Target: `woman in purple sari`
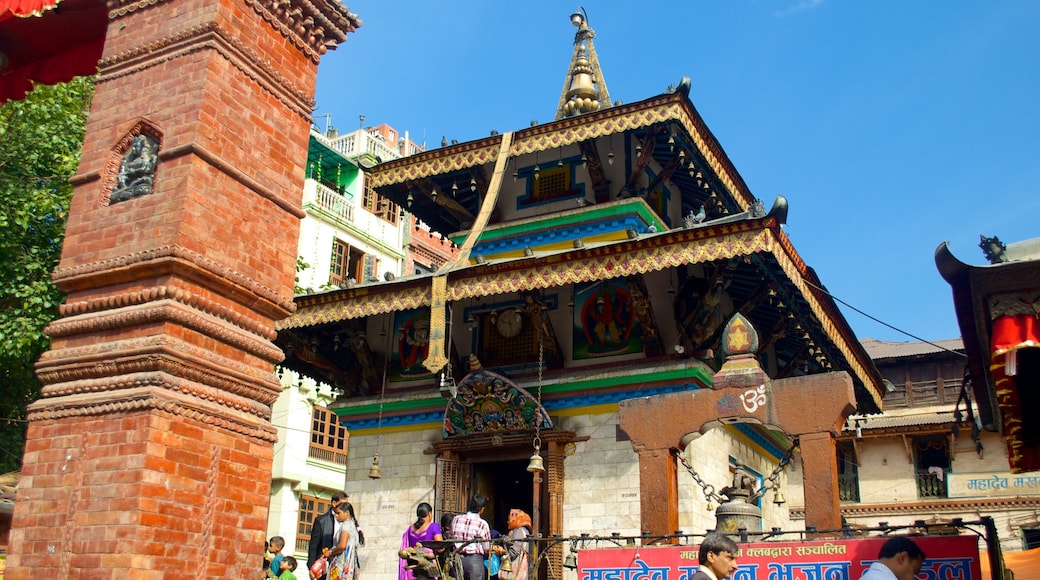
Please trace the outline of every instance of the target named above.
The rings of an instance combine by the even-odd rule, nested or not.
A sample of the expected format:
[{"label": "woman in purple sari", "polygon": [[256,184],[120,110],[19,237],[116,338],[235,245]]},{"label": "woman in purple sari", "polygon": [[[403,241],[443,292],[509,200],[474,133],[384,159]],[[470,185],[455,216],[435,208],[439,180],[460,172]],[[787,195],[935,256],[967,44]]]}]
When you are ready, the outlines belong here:
[{"label": "woman in purple sari", "polygon": [[[402,537],[401,549],[405,550],[414,546],[418,543],[424,543],[431,540],[441,541],[443,538],[441,526],[433,520],[433,507],[424,501],[418,505],[416,511],[417,520],[407,528]],[[405,567],[407,562],[402,559],[399,566],[399,580],[414,580],[413,572]],[[432,558],[435,554],[432,550],[426,549],[427,554]]]}]

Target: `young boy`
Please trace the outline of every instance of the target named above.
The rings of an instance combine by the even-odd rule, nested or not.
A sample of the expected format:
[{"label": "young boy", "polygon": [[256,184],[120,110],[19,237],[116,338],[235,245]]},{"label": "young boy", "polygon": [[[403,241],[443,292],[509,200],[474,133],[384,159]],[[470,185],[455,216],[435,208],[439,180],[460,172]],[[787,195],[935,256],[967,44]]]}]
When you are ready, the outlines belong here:
[{"label": "young boy", "polygon": [[284,558],[281,552],[285,544],[284,538],[280,536],[273,536],[268,542],[268,549],[271,559],[270,565],[266,572],[266,578],[278,578],[281,573],[281,563]]},{"label": "young boy", "polygon": [[295,558],[287,555],[280,561],[280,574],[278,578],[280,580],[296,580],[296,576],[293,573],[297,566],[297,562]]}]

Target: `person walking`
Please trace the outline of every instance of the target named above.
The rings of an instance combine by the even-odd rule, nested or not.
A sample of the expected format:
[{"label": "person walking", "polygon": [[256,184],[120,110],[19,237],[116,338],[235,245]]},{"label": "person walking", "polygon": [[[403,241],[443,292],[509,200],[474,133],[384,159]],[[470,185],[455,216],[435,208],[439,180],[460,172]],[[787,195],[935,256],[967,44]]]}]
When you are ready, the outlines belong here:
[{"label": "person walking", "polygon": [[326,566],[324,575],[316,576],[310,571],[315,562],[323,556],[323,550],[333,547],[336,543],[336,519],[334,515],[334,510],[337,505],[347,500],[348,496],[345,492],[340,491],[332,494],[330,509],[325,513],[315,518],[312,524],[308,546],[308,555],[307,566],[311,580],[326,580],[328,567]]},{"label": "person walking", "polygon": [[[406,529],[402,537],[401,550],[406,550],[413,547],[418,543],[424,543],[431,540],[443,541],[443,534],[440,524],[433,521],[433,508],[429,503],[421,502],[416,509],[417,519]],[[414,572],[406,567],[407,561],[401,558],[399,568],[399,580],[414,580]],[[433,550],[424,547],[427,555],[434,559],[435,554]]]},{"label": "person walking", "polygon": [[691,576],[689,580],[721,580],[730,578],[737,572],[737,563],[736,556],[739,551],[736,542],[726,535],[718,533],[707,534],[699,547],[698,554],[699,567],[697,572]]},{"label": "person walking", "polygon": [[490,547],[490,527],[481,515],[487,503],[487,496],[478,492],[471,497],[467,507],[467,513],[456,516],[452,522],[451,533],[452,539],[457,540],[456,546],[462,557],[462,565],[464,580],[482,580],[486,577],[485,559]]},{"label": "person walking", "polygon": [[920,571],[926,558],[922,549],[910,538],[903,536],[893,536],[886,541],[879,550],[878,561],[872,563],[862,576],[860,580],[912,580]]},{"label": "person walking", "polygon": [[360,571],[358,549],[360,542],[353,506],[348,501],[342,501],[333,510],[336,518],[340,525],[335,546],[326,549],[322,552],[329,560],[328,580],[357,580]]}]

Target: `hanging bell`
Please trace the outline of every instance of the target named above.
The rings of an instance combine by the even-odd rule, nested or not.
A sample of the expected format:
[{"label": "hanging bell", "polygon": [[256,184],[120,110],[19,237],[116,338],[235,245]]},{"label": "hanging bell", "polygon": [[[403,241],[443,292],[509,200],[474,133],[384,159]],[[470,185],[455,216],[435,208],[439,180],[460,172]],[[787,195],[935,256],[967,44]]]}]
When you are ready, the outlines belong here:
[{"label": "hanging bell", "polygon": [[577,560],[575,552],[571,551],[566,557],[562,565],[565,568],[573,570],[577,568]]},{"label": "hanging bell", "polygon": [[371,479],[380,479],[381,477],[379,463],[379,457],[377,452],[374,456],[372,464],[369,471],[368,476]]},{"label": "hanging bell", "polygon": [[773,503],[778,506],[782,505],[787,502],[781,491],[778,485],[773,492]]},{"label": "hanging bell", "polygon": [[512,558],[505,556],[500,557],[500,572],[510,572],[513,570],[512,565]]},{"label": "hanging bell", "polygon": [[544,471],[543,459],[540,455],[540,446],[536,443],[534,448],[534,452],[530,459],[529,464],[526,469],[529,472],[540,472]]}]

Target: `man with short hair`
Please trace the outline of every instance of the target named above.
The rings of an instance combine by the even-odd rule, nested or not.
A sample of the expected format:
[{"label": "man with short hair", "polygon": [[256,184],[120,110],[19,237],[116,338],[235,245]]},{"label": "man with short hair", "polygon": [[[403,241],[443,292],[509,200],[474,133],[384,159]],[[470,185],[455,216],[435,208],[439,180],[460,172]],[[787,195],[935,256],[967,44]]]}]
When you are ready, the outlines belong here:
[{"label": "man with short hair", "polygon": [[458,515],[452,520],[451,533],[452,539],[467,542],[456,544],[462,557],[462,564],[464,580],[482,580],[486,577],[484,561],[490,546],[489,542],[472,540],[491,540],[489,525],[481,516],[487,502],[487,496],[478,492],[472,496],[467,507],[467,513]]},{"label": "man with short hair", "polygon": [[333,509],[342,502],[346,502],[349,496],[344,492],[340,491],[333,494],[330,501],[330,509],[325,513],[315,518],[312,524],[308,547],[308,559],[307,563],[308,573],[312,580],[324,580],[327,576],[327,566],[324,575],[315,577],[310,571],[312,566],[322,555],[324,548],[332,548],[336,543],[336,535],[337,521],[333,513]]},{"label": "man with short hair", "polygon": [[861,576],[861,580],[912,580],[920,571],[926,558],[922,549],[912,540],[908,537],[902,536],[893,536],[884,543],[879,552],[878,561],[872,563],[865,573]]},{"label": "man with short hair", "polygon": [[737,555],[739,549],[735,541],[725,534],[717,533],[707,534],[699,547],[698,554],[699,570],[691,576],[689,580],[721,580],[730,578],[737,570]]}]

